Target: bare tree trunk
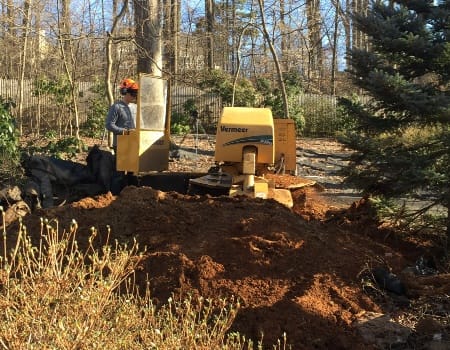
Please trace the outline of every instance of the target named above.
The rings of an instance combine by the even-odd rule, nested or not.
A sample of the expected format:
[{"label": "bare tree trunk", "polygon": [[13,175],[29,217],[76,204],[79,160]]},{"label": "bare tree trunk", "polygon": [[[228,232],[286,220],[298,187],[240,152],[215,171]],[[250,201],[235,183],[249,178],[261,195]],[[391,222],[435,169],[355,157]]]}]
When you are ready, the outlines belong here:
[{"label": "bare tree trunk", "polygon": [[[78,88],[74,78],[75,74],[75,58],[73,52],[70,13],[70,0],[61,0],[61,19],[59,23],[59,40],[61,56],[64,66],[64,70],[70,86],[71,100],[75,122],[74,129],[75,127],[75,138],[80,141],[79,126],[78,99]],[[69,123],[71,130],[70,135],[73,136],[72,125],[70,116]],[[80,152],[82,146],[80,142],[79,143]]]},{"label": "bare tree trunk", "polygon": [[164,36],[165,50],[164,54],[168,63],[167,69],[170,75],[176,75],[178,71],[178,38],[180,27],[180,0],[170,0],[166,6],[165,4],[164,13],[165,17]]},{"label": "bare tree trunk", "polygon": [[319,77],[322,70],[322,50],[321,27],[320,0],[306,0],[307,12],[308,39],[309,53],[309,72],[312,72],[311,78]]},{"label": "bare tree trunk", "polygon": [[[221,65],[222,69],[234,71],[234,61],[235,57],[233,49],[233,45],[230,45],[226,42],[221,41],[222,48],[222,52]],[[225,30],[228,34],[229,33],[233,32],[232,27],[233,20],[230,18],[229,13],[232,12],[231,7],[230,0],[225,0],[222,11],[222,16],[224,16]],[[232,62],[226,62],[228,61],[227,57]],[[234,0],[231,0],[233,3],[234,4]],[[231,69],[229,68],[231,64]]]},{"label": "bare tree trunk", "polygon": [[340,4],[339,0],[337,0],[335,6],[335,17],[334,30],[333,39],[332,60],[331,74],[332,90],[333,97],[336,93],[336,82],[337,60],[337,53],[338,47],[337,49],[338,28],[339,20]]},{"label": "bare tree trunk", "polygon": [[213,39],[214,35],[214,0],[205,0],[206,18],[207,26],[206,30],[207,40],[207,66],[210,71],[214,68],[214,43]]},{"label": "bare tree trunk", "polygon": [[[114,17],[112,26],[111,31],[107,33],[106,46],[106,64],[105,85],[107,92],[107,97],[109,105],[112,105],[114,102],[114,96],[112,87],[111,83],[112,69],[114,61],[112,56],[113,48],[117,26],[119,21],[124,15],[128,6],[128,0],[124,0],[123,5],[119,13]],[[115,5],[117,0],[114,0]]]},{"label": "bare tree trunk", "polygon": [[234,106],[235,98],[235,92],[238,78],[240,71],[240,50],[242,41],[242,37],[244,36],[247,29],[248,29],[249,25],[246,25],[241,32],[238,38],[238,42],[236,50],[237,54],[236,61],[237,59],[237,65],[233,81],[233,89],[231,106],[233,107]]},{"label": "bare tree trunk", "polygon": [[23,133],[23,114],[24,92],[24,81],[26,65],[27,60],[28,56],[27,54],[28,50],[28,36],[30,27],[31,11],[32,0],[24,2],[24,17],[22,22],[23,24],[23,36],[22,34],[23,44],[22,51],[21,70],[19,84],[19,100],[18,105],[19,111],[18,109],[19,121],[19,132],[21,136]]},{"label": "bare tree trunk", "polygon": [[276,51],[274,47],[271,39],[268,32],[265,20],[263,0],[258,0],[258,3],[260,12],[262,28],[263,35],[272,55],[276,68],[279,87],[282,93],[283,104],[284,110],[284,118],[289,118],[289,113],[288,98],[281,68],[280,63],[278,59]]},{"label": "bare tree trunk", "polygon": [[352,47],[351,46],[352,39],[351,38],[351,6],[350,1],[352,0],[346,0],[346,13],[342,15],[344,25],[345,37],[346,56],[346,64],[347,68],[350,68],[350,58],[348,54],[350,51]]},{"label": "bare tree trunk", "polygon": [[14,3],[12,0],[7,0],[7,7],[6,11],[7,17],[7,24],[8,22],[7,29],[11,36],[15,36],[17,33],[16,34],[16,29],[14,24],[16,13]]},{"label": "bare tree trunk", "polygon": [[282,64],[283,70],[286,71],[288,70],[289,58],[288,44],[288,40],[286,31],[285,14],[285,4],[284,0],[280,0],[280,24],[281,42]]},{"label": "bare tree trunk", "polygon": [[134,0],[135,8],[136,42],[138,46],[138,52],[137,69],[138,73],[151,73],[156,76],[162,76],[162,30],[160,10],[160,0]]},{"label": "bare tree trunk", "polygon": [[[352,32],[352,47],[353,49],[362,48],[362,40],[361,38],[362,34],[361,32],[355,24],[353,21]],[[353,15],[362,13],[361,12],[362,6],[362,0],[353,0],[352,3],[352,13]]]},{"label": "bare tree trunk", "polygon": [[[38,34],[31,49],[35,52],[33,60],[33,76],[37,77],[41,74],[42,70],[41,64],[43,56],[42,49],[45,44],[45,32],[42,28],[41,16],[43,12],[44,5],[40,3],[33,2],[33,8],[35,12],[34,17],[34,32]],[[42,112],[41,107],[41,98],[39,90],[37,93],[37,109],[34,115],[30,119],[30,130],[34,135],[39,136],[40,132]]]},{"label": "bare tree trunk", "polygon": [[[136,40],[140,50],[141,50],[138,60],[137,69],[138,67],[138,73],[150,73],[156,77],[163,77],[162,62],[162,24],[161,13],[163,12],[162,3],[158,0],[139,1],[135,0],[135,14]],[[164,99],[165,90],[161,89],[152,89],[153,93],[159,96],[152,96],[155,100],[160,101]],[[147,3],[148,7],[143,8],[144,2]],[[170,81],[168,85],[170,86]]]},{"label": "bare tree trunk", "polygon": [[72,71],[72,62],[68,56],[72,49],[71,34],[70,4],[71,0],[60,0],[61,4],[61,8],[60,19],[58,28],[59,28],[60,43],[62,47],[63,58],[68,71]]},{"label": "bare tree trunk", "polygon": [[[353,24],[352,29],[352,48],[368,49],[368,39],[366,35],[361,31]],[[367,13],[368,7],[369,5],[368,0],[352,0],[352,8],[353,14],[363,14]]]},{"label": "bare tree trunk", "polygon": [[[172,9],[173,24],[172,29],[173,51],[172,63],[171,65],[173,74],[178,74],[178,57],[179,47],[178,49],[179,44],[178,37],[180,32],[181,14],[181,5],[180,0],[174,0],[174,5]],[[171,86],[169,83],[169,87]]]},{"label": "bare tree trunk", "polygon": [[[358,47],[358,32],[356,26],[354,25],[354,21],[352,21],[352,28],[351,26],[352,34],[352,41],[351,48],[354,49]],[[352,0],[351,9],[351,15],[353,15],[357,13],[358,9],[359,0]]]},{"label": "bare tree trunk", "polygon": [[[365,50],[369,50],[369,42],[367,34],[364,33],[362,36],[362,46],[363,46]],[[366,16],[368,9],[369,5],[369,1],[367,0],[363,0],[362,4],[362,8],[361,10]]]}]

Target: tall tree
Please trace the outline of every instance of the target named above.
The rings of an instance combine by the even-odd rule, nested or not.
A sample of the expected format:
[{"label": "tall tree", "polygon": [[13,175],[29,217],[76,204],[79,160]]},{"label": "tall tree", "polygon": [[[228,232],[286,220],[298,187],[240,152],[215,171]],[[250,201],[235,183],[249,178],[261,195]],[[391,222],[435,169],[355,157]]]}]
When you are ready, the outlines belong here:
[{"label": "tall tree", "polygon": [[210,70],[214,68],[214,43],[213,36],[214,38],[215,17],[215,13],[214,9],[215,5],[213,0],[205,0],[206,20],[206,33],[207,47],[206,62],[207,66]]},{"label": "tall tree", "polygon": [[335,95],[336,91],[336,78],[337,62],[338,44],[337,46],[338,36],[339,19],[340,7],[340,2],[341,1],[337,0],[335,2],[335,12],[333,42],[332,52],[331,73],[331,82],[332,86],[331,87],[332,95]]},{"label": "tall tree", "polygon": [[[353,25],[352,30],[352,48],[362,48],[366,47],[367,43],[367,38],[364,33],[357,25]],[[354,16],[359,16],[363,15],[367,12],[369,4],[368,5],[368,0],[352,0],[352,12]]]},{"label": "tall tree", "polygon": [[351,135],[351,145],[362,153],[355,165],[352,178],[370,194],[380,194],[388,197],[417,196],[424,192],[433,199],[433,205],[441,205],[447,208],[446,231],[450,242],[450,66],[450,1],[440,1],[436,4],[431,0],[394,1],[394,7],[384,1],[376,1],[367,15],[356,15],[355,19],[359,29],[368,36],[371,50],[355,48],[351,51],[351,74],[356,84],[367,92],[373,99],[368,104],[352,104],[348,101],[342,101],[358,122],[358,133]]},{"label": "tall tree", "polygon": [[284,0],[280,0],[279,7],[280,5],[280,21],[279,28],[280,26],[281,43],[280,50],[281,48],[282,58],[282,67],[285,72],[289,70],[289,41],[288,43],[289,35],[287,28],[285,14],[285,2]]},{"label": "tall tree", "polygon": [[119,22],[123,17],[127,9],[128,5],[128,0],[124,0],[120,10],[116,15],[117,9],[117,0],[113,0],[113,16],[114,14],[112,25],[110,31],[107,32],[106,45],[106,67],[104,80],[107,93],[107,98],[110,106],[114,103],[114,95],[112,86],[111,82],[113,65],[114,63],[114,58],[117,54],[117,50],[114,44],[115,43],[126,39],[130,40],[132,38],[121,36],[116,35]]},{"label": "tall tree", "polygon": [[178,38],[180,34],[180,16],[181,18],[180,0],[172,0],[165,2],[164,9],[164,56],[167,62],[167,69],[169,73],[173,76],[178,73],[178,61],[179,47]]},{"label": "tall tree", "polygon": [[162,2],[159,0],[134,0],[135,14],[136,43],[138,47],[137,68],[137,73],[151,73],[156,76],[162,76],[162,20],[161,16],[162,10]]},{"label": "tall tree", "polygon": [[23,110],[24,88],[25,70],[28,57],[27,57],[29,41],[29,36],[31,16],[31,0],[24,2],[24,16],[22,22],[23,28],[22,41],[22,45],[21,65],[20,69],[19,90],[19,101],[18,105],[19,129],[21,135],[23,131]]},{"label": "tall tree", "polygon": [[[345,12],[341,10],[341,17],[343,21],[345,34],[345,44],[346,52],[349,53],[351,49],[351,26],[352,28],[351,22],[352,24],[351,17],[351,6],[350,4],[351,0],[345,0]],[[349,67],[350,65],[349,59],[349,55],[346,55],[346,66]]]},{"label": "tall tree", "polygon": [[284,118],[289,118],[289,113],[288,98],[286,88],[283,77],[281,66],[274,46],[271,38],[268,31],[268,27],[266,23],[265,16],[264,0],[258,0],[259,9],[261,20],[261,29],[265,40],[268,46],[273,58],[274,64],[276,68],[278,84],[282,96],[284,113]]},{"label": "tall tree", "polygon": [[322,40],[321,36],[322,20],[320,10],[320,0],[306,0],[307,15],[308,37],[309,65],[309,70],[310,74],[309,77],[320,76],[320,72],[322,68]]},{"label": "tall tree", "polygon": [[[59,47],[66,77],[70,87],[71,103],[71,109],[73,113],[75,125],[72,125],[72,115],[69,115],[68,124],[70,128],[70,132],[72,135],[72,127],[75,127],[75,136],[77,140],[80,140],[80,136],[79,132],[80,126],[78,108],[78,97],[76,77],[76,61],[74,49],[74,42],[72,36],[72,25],[70,9],[71,0],[58,0],[58,6],[60,6],[60,11],[58,14],[60,17],[58,23],[58,29]],[[81,141],[79,145],[81,152]]]}]

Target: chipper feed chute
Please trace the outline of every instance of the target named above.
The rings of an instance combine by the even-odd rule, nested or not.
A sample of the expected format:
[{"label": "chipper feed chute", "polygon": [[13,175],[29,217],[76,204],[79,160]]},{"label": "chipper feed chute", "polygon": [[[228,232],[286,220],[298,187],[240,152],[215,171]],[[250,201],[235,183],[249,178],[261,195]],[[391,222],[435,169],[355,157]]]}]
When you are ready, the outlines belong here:
[{"label": "chipper feed chute", "polygon": [[151,171],[160,171],[167,170],[169,161],[170,131],[170,120],[167,110],[167,94],[168,84],[166,80],[147,74],[142,73],[139,77],[139,91],[137,105],[136,129],[130,130],[128,135],[118,135],[117,142],[116,170],[120,171],[133,172],[135,175]]},{"label": "chipper feed chute", "polygon": [[[273,119],[271,110],[266,108],[225,107],[217,128],[216,138],[215,157],[216,166],[205,176],[190,180],[189,193],[208,193],[214,195],[246,195],[251,197],[267,199],[272,198],[289,207],[293,206],[292,196],[289,189],[276,187],[276,183],[270,174],[282,172],[295,173],[296,165],[295,125],[293,121],[288,119]],[[291,175],[282,175],[287,176],[296,177]]]}]

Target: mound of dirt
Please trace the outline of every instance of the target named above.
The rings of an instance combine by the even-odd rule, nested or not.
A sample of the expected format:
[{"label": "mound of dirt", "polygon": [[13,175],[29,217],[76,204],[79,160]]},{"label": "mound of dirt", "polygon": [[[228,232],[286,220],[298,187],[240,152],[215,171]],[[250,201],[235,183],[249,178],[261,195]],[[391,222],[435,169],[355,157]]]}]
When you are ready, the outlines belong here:
[{"label": "mound of dirt", "polygon": [[[321,349],[444,348],[449,345],[450,275],[442,273],[434,276],[419,276],[414,273],[414,264],[424,253],[424,248],[416,244],[405,243],[378,225],[367,200],[361,199],[350,205],[341,203],[329,196],[331,190],[339,188],[340,179],[334,174],[326,187],[318,184],[291,189],[295,207],[289,209],[272,200],[184,195],[174,192],[163,192],[147,187],[127,187],[117,196],[107,194],[49,209],[36,211],[22,219],[34,241],[38,243],[40,218],[57,219],[61,228],[68,227],[73,218],[79,225],[77,240],[81,249],[85,248],[93,226],[98,230],[95,244],[99,247],[107,241],[125,244],[136,239],[146,256],[136,274],[138,284],[144,286],[148,276],[152,295],[156,303],[165,303],[172,294],[196,293],[211,298],[234,296],[241,300],[241,308],[231,330],[257,341],[263,336],[264,349],[270,349],[285,332],[292,349]],[[301,160],[313,178],[325,178],[327,168],[345,163],[344,149],[334,143],[333,157],[326,155],[322,143],[309,146],[300,143]],[[406,287],[406,295],[395,295],[370,279],[371,268],[382,265],[390,267]],[[206,170],[211,163],[211,149],[199,153],[195,148],[195,158],[180,159],[171,164],[172,171]],[[8,226],[8,246],[12,246],[18,223]],[[276,181],[291,181],[280,177]],[[317,158],[306,158],[310,154]]]},{"label": "mound of dirt", "polygon": [[[79,223],[78,238],[79,245],[83,249],[92,226],[98,229],[97,245],[105,243],[109,226],[111,233],[110,242],[115,240],[124,244],[136,239],[145,253],[145,258],[137,274],[138,284],[144,285],[146,277],[150,277],[151,293],[156,302],[165,303],[171,294],[196,293],[212,298],[234,296],[240,298],[242,307],[231,329],[258,341],[263,333],[264,345],[269,348],[285,333],[293,349],[366,349],[371,347],[355,326],[360,316],[369,312],[381,314],[384,309],[370,295],[364,292],[359,275],[368,265],[382,258],[398,272],[408,266],[409,261],[399,248],[369,238],[363,231],[368,229],[367,225],[358,232],[352,227],[325,220],[329,208],[314,186],[293,191],[296,206],[291,210],[272,200],[182,195],[175,192],[161,192],[148,187],[132,187],[127,187],[117,196],[109,194],[82,200],[65,206],[37,211],[23,219],[28,228],[38,227],[39,218],[57,219],[62,227],[67,227],[73,218]],[[348,211],[343,210],[333,216],[343,218]],[[13,224],[9,229],[12,236],[15,229]]]}]

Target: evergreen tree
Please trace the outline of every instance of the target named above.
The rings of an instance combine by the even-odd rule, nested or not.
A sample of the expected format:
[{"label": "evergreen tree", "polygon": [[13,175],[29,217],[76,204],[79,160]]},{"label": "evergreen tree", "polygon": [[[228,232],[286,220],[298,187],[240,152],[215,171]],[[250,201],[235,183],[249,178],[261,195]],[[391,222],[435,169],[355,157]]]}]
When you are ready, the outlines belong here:
[{"label": "evergreen tree", "polygon": [[349,177],[369,194],[389,197],[431,195],[434,205],[442,205],[448,210],[445,225],[450,243],[450,221],[448,213],[450,206],[450,93],[449,89],[450,67],[450,1],[414,0],[400,1],[373,1],[367,15],[355,16],[355,21],[361,31],[367,35],[370,44],[369,50],[353,49],[350,54],[351,67],[349,71],[355,83],[371,97],[370,102],[362,104],[343,99],[341,103],[356,121],[357,127],[348,136],[348,143],[361,153],[354,164],[353,172]]}]

